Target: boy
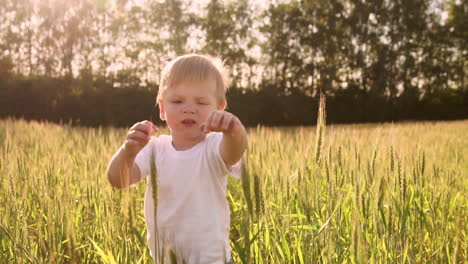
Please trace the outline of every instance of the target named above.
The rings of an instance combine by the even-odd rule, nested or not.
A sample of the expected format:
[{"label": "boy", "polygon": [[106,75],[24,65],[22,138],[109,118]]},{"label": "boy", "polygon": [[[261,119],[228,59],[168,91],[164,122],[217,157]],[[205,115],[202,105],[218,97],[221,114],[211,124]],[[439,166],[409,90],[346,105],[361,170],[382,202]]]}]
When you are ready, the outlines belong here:
[{"label": "boy", "polygon": [[[225,94],[230,82],[220,59],[202,55],[188,54],[177,58],[170,62],[163,71],[156,101],[160,110],[160,118],[166,122],[171,135],[161,135],[156,138],[150,136],[159,129],[149,121],[138,122],[130,128],[125,142],[112,158],[107,171],[109,182],[117,188],[123,188],[136,183],[151,172],[151,161],[156,163],[158,188],[157,225],[158,238],[156,238],[154,223],[154,210],[151,185],[149,177],[145,197],[145,219],[148,231],[148,244],[152,258],[160,261],[162,250],[169,248],[177,257],[178,263],[225,263],[231,260],[229,241],[230,214],[226,195],[228,173],[232,173],[239,177],[240,160],[247,146],[247,138],[245,128],[236,116],[224,111],[226,104]],[[165,251],[165,263],[171,263]]]}]

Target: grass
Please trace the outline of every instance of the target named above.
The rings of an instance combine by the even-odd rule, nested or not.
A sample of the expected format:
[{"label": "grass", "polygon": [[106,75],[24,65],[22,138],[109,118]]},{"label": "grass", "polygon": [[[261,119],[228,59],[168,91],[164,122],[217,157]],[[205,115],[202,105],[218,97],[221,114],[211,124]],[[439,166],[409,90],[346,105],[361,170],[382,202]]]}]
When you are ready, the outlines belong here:
[{"label": "grass", "polygon": [[[319,131],[316,127],[272,128],[260,127],[249,129],[249,143],[243,180],[229,179],[228,198],[231,208],[231,245],[235,263],[466,263],[468,248],[467,240],[468,146],[468,120],[464,121],[353,125],[328,125]],[[143,212],[144,182],[126,190],[115,190],[108,184],[105,172],[108,160],[121,144],[126,134],[126,129],[99,128],[91,129],[17,120],[2,120],[0,126],[0,263],[151,263],[146,243],[146,234]],[[315,131],[322,133],[320,149],[317,153]]]}]

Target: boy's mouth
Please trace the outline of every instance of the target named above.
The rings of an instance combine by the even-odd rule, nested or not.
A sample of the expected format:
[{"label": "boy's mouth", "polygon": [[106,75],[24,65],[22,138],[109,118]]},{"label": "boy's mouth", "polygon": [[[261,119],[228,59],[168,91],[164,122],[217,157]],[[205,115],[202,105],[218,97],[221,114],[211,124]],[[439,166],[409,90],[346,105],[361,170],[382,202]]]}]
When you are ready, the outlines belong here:
[{"label": "boy's mouth", "polygon": [[196,123],[196,121],[192,119],[187,118],[187,119],[182,120],[182,124],[189,127],[195,125]]}]

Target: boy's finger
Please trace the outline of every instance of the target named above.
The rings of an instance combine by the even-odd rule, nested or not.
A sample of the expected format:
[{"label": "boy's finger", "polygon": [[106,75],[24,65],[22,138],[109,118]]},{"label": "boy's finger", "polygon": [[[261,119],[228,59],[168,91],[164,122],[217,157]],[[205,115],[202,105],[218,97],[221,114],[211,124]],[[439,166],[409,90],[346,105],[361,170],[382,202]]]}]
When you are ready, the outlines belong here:
[{"label": "boy's finger", "polygon": [[211,112],[204,124],[202,124],[202,131],[206,133],[210,131],[210,127],[211,121],[213,117],[214,112]]},{"label": "boy's finger", "polygon": [[157,126],[152,122],[147,120],[143,121],[142,123],[148,127],[148,130],[150,134],[159,130]]},{"label": "boy's finger", "polygon": [[233,116],[233,120],[232,120],[230,128],[230,132],[231,136],[235,136],[236,132],[236,131],[239,127],[240,124],[241,126],[240,120],[235,116]]},{"label": "boy's finger", "polygon": [[142,126],[143,125],[145,130],[146,130],[148,134],[151,134],[154,124],[151,124],[153,123],[147,120],[146,120],[142,122]]},{"label": "boy's finger", "polygon": [[141,126],[137,126],[133,131],[142,133],[146,135],[149,135],[149,131],[150,132],[147,126],[143,125],[139,125]]},{"label": "boy's finger", "polygon": [[201,131],[205,133],[209,132],[206,128],[205,130],[206,126],[205,123],[204,125],[203,123],[200,127]]},{"label": "boy's finger", "polygon": [[139,131],[147,135],[151,135],[155,130],[153,128],[150,123],[143,123],[143,122],[136,126],[134,130]]},{"label": "boy's finger", "polygon": [[140,122],[136,124],[136,126],[132,129],[140,131],[146,134],[150,134],[151,130],[152,130],[151,123],[151,122],[146,120],[141,122]]},{"label": "boy's finger", "polygon": [[152,130],[152,133],[151,134],[158,131],[159,129],[154,123],[150,122]]},{"label": "boy's finger", "polygon": [[134,153],[138,153],[138,152],[144,145],[140,142],[136,140],[130,139],[126,139],[125,144],[124,144],[126,149],[129,150]]},{"label": "boy's finger", "polygon": [[132,147],[140,145],[139,144],[139,142],[133,139],[127,139],[126,141],[126,145],[128,146],[132,146]]},{"label": "boy's finger", "polygon": [[223,114],[217,111],[215,112],[214,112],[212,121],[211,122],[211,126],[210,124],[211,129],[218,130],[219,130],[220,126],[221,123],[223,118]]},{"label": "boy's finger", "polygon": [[145,145],[146,144],[148,140],[149,142],[150,137],[149,135],[142,131],[134,130],[128,134],[128,138],[131,139],[140,141],[144,141]]},{"label": "boy's finger", "polygon": [[223,131],[227,131],[229,128],[233,120],[233,119],[232,115],[230,115],[226,114],[226,116],[225,114],[222,121],[222,125],[221,128]]},{"label": "boy's finger", "polygon": [[136,127],[141,123],[139,122],[137,123],[136,123],[130,127],[129,131],[132,130],[136,129]]}]

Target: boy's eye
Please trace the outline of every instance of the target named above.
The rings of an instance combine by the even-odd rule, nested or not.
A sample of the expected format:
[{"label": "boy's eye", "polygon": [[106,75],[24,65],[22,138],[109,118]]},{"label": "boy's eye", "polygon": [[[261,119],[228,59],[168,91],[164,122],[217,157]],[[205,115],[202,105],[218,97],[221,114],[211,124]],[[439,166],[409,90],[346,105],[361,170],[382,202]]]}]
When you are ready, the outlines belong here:
[{"label": "boy's eye", "polygon": [[178,104],[183,102],[180,100],[173,100],[172,103]]},{"label": "boy's eye", "polygon": [[199,105],[208,105],[208,103],[204,102],[198,102]]}]

